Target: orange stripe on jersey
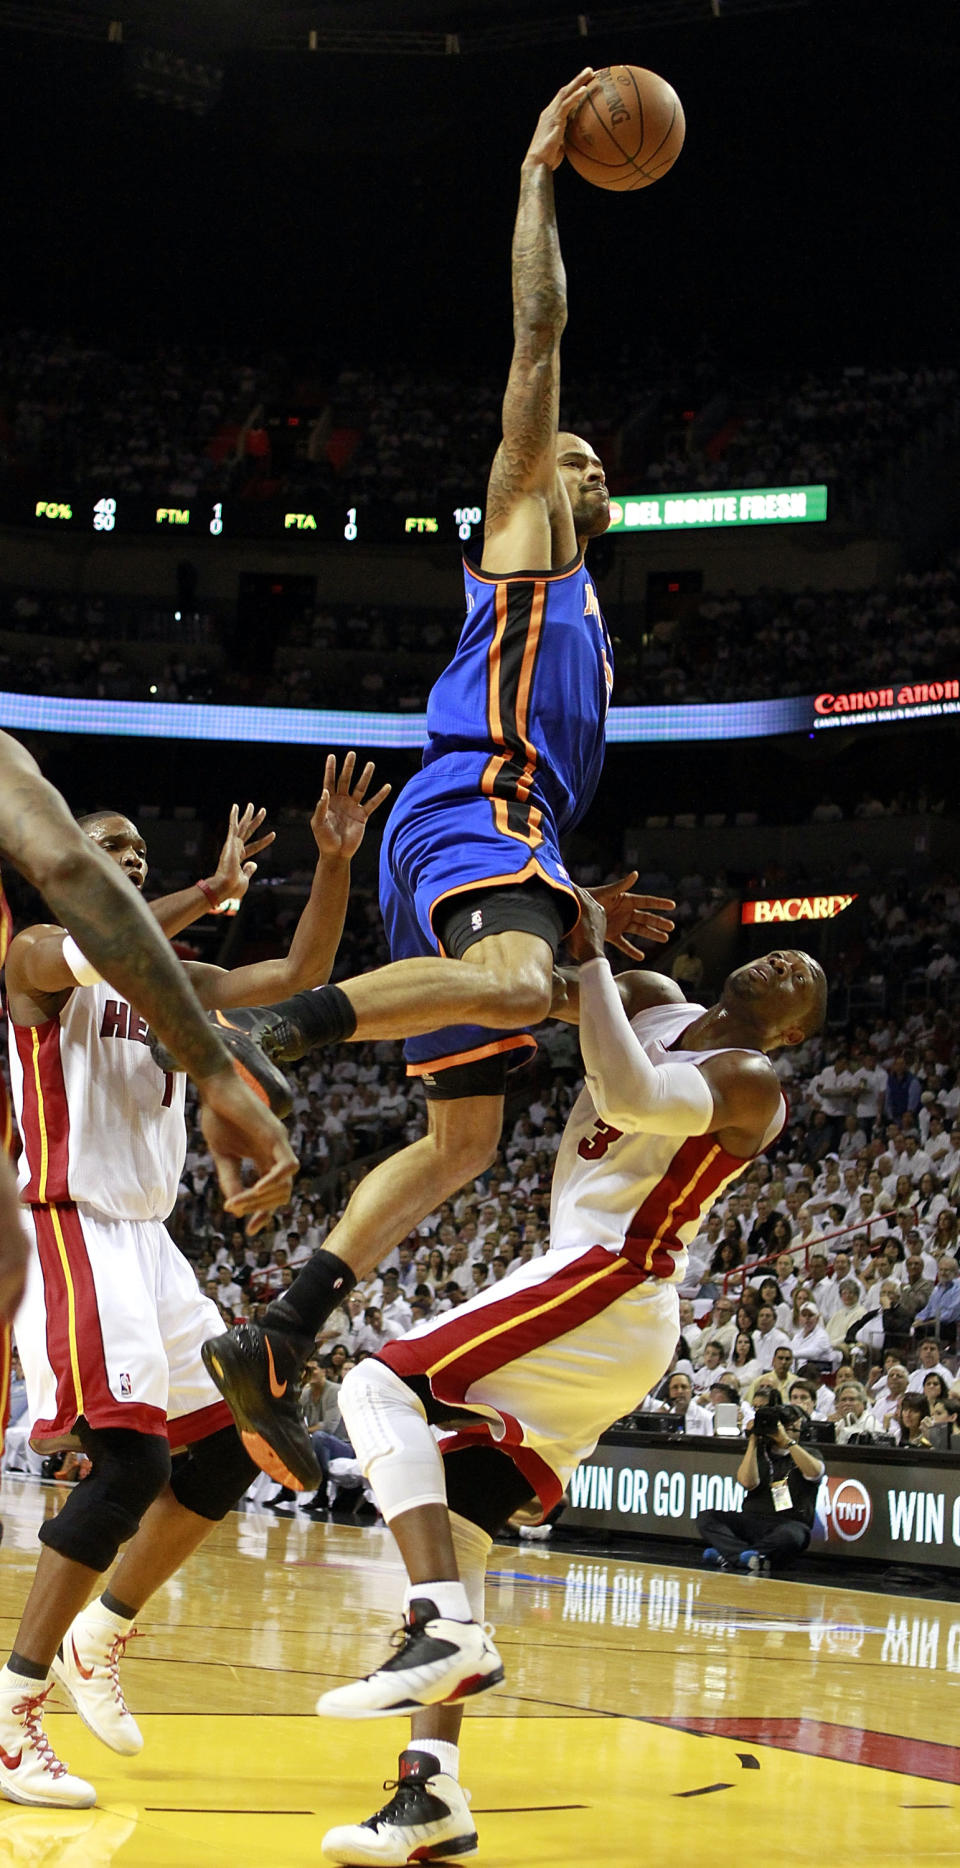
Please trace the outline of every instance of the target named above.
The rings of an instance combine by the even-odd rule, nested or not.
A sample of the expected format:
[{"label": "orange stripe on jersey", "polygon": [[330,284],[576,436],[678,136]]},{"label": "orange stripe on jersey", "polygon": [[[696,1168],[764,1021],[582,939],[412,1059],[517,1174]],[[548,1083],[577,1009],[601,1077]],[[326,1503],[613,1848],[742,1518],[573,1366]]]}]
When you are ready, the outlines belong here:
[{"label": "orange stripe on jersey", "polygon": [[481,791],[491,800],[497,832],[536,848],[542,840],[542,811],[529,803],[539,758],[528,732],[532,685],[545,614],[547,579],[498,581],[494,598],[496,623],[488,655],[487,721],[491,739],[501,749],[488,760],[481,779]]}]

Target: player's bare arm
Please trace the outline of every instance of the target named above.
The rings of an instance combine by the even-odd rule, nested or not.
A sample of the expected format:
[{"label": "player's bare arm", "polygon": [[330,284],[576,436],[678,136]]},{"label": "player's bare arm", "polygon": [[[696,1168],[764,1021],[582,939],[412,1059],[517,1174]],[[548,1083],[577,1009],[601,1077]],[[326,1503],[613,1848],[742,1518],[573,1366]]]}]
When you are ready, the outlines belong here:
[{"label": "player's bare arm", "polygon": [[226,836],[213,873],[187,889],[156,898],[149,905],[150,911],[169,939],[226,901],[242,901],[258,866],[254,858],[275,841],[274,831],[260,833],[266,817],[266,810],[248,803],[242,813],[236,803],[231,807]]},{"label": "player's bare arm", "polygon": [[211,1009],[275,1003],[328,981],[342,933],[348,898],[351,861],[361,844],[369,820],[391,792],[387,783],[368,796],[375,774],[374,764],[368,761],[354,782],[356,759],[352,751],[346,755],[338,777],[334,755],[327,755],[323,792],[310,821],[319,854],[309,897],[286,956],[227,971],[202,964],[188,964],[191,981],[202,1003]]},{"label": "player's bare arm", "polygon": [[541,115],[521,169],[520,195],[512,248],[514,348],[502,414],[502,440],[493,464],[487,491],[483,568],[498,574],[571,561],[578,545],[570,502],[556,462],[559,415],[559,346],[567,315],[566,278],[560,251],[555,211],[553,173],[563,159],[566,121],[585,96],[594,72],[587,67],[572,82],[562,88]]}]

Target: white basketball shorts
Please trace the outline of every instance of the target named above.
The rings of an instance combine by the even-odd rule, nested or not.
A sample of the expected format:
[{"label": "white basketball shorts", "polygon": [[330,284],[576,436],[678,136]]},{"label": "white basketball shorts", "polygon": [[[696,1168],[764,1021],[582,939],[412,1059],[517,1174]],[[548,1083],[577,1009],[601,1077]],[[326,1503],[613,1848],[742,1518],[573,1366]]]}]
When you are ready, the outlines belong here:
[{"label": "white basketball shorts", "polygon": [[200,1292],[194,1273],[160,1221],[112,1220],[73,1204],[27,1208],[37,1247],[30,1257],[26,1292],[14,1327],[26,1381],[31,1445],[43,1452],[67,1443],[81,1415],[93,1429],[120,1427],[151,1434],[166,1434],[174,1451],[231,1423],[232,1417],[201,1361],[202,1342],[225,1328],[218,1308]]}]

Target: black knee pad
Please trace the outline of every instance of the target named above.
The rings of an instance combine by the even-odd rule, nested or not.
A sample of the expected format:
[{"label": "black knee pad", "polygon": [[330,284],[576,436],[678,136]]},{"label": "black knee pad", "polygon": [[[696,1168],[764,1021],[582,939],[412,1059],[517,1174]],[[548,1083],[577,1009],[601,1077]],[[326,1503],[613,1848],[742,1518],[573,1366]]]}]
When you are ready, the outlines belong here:
[{"label": "black knee pad", "polygon": [[106,1571],[115,1559],[121,1545],[135,1533],[145,1512],[168,1483],[171,1467],[169,1446],[165,1437],[121,1429],[93,1430],[81,1419],[76,1430],[82,1446],[92,1463],[92,1471],[76,1485],[61,1512],[40,1528],[39,1540],[64,1556],[97,1571]]},{"label": "black knee pad", "polygon": [[214,1522],[222,1520],[238,1501],[256,1476],[259,1470],[246,1451],[235,1427],[230,1425],[194,1443],[174,1460],[171,1479],[171,1489],[180,1504],[197,1515]]}]

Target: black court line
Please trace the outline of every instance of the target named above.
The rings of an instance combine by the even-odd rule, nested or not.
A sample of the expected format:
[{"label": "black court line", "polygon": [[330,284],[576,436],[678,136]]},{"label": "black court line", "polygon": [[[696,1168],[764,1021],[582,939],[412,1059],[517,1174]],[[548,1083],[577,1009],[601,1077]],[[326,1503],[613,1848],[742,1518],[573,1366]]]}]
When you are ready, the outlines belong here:
[{"label": "black court line", "polygon": [[751,1754],[737,1754],[739,1761],[744,1769],[760,1770],[760,1764],[760,1760]]},{"label": "black court line", "polygon": [[726,1790],[734,1787],[729,1783],[720,1782],[679,1793],[673,1793],[674,1797],[678,1799],[691,1798]]},{"label": "black court line", "polygon": [[591,1806],[580,1804],[563,1805],[484,1807],[471,1806],[471,1814],[475,1816],[486,1816],[496,1814],[508,1814],[566,1812],[588,1810]]},{"label": "black court line", "polygon": [[247,1816],[258,1815],[270,1817],[287,1816],[303,1816],[314,1817],[319,1813],[312,1809],[307,1810],[271,1809],[234,1809],[208,1805],[206,1806],[143,1806],[144,1814],[194,1814],[219,1817],[226,1814]]}]

